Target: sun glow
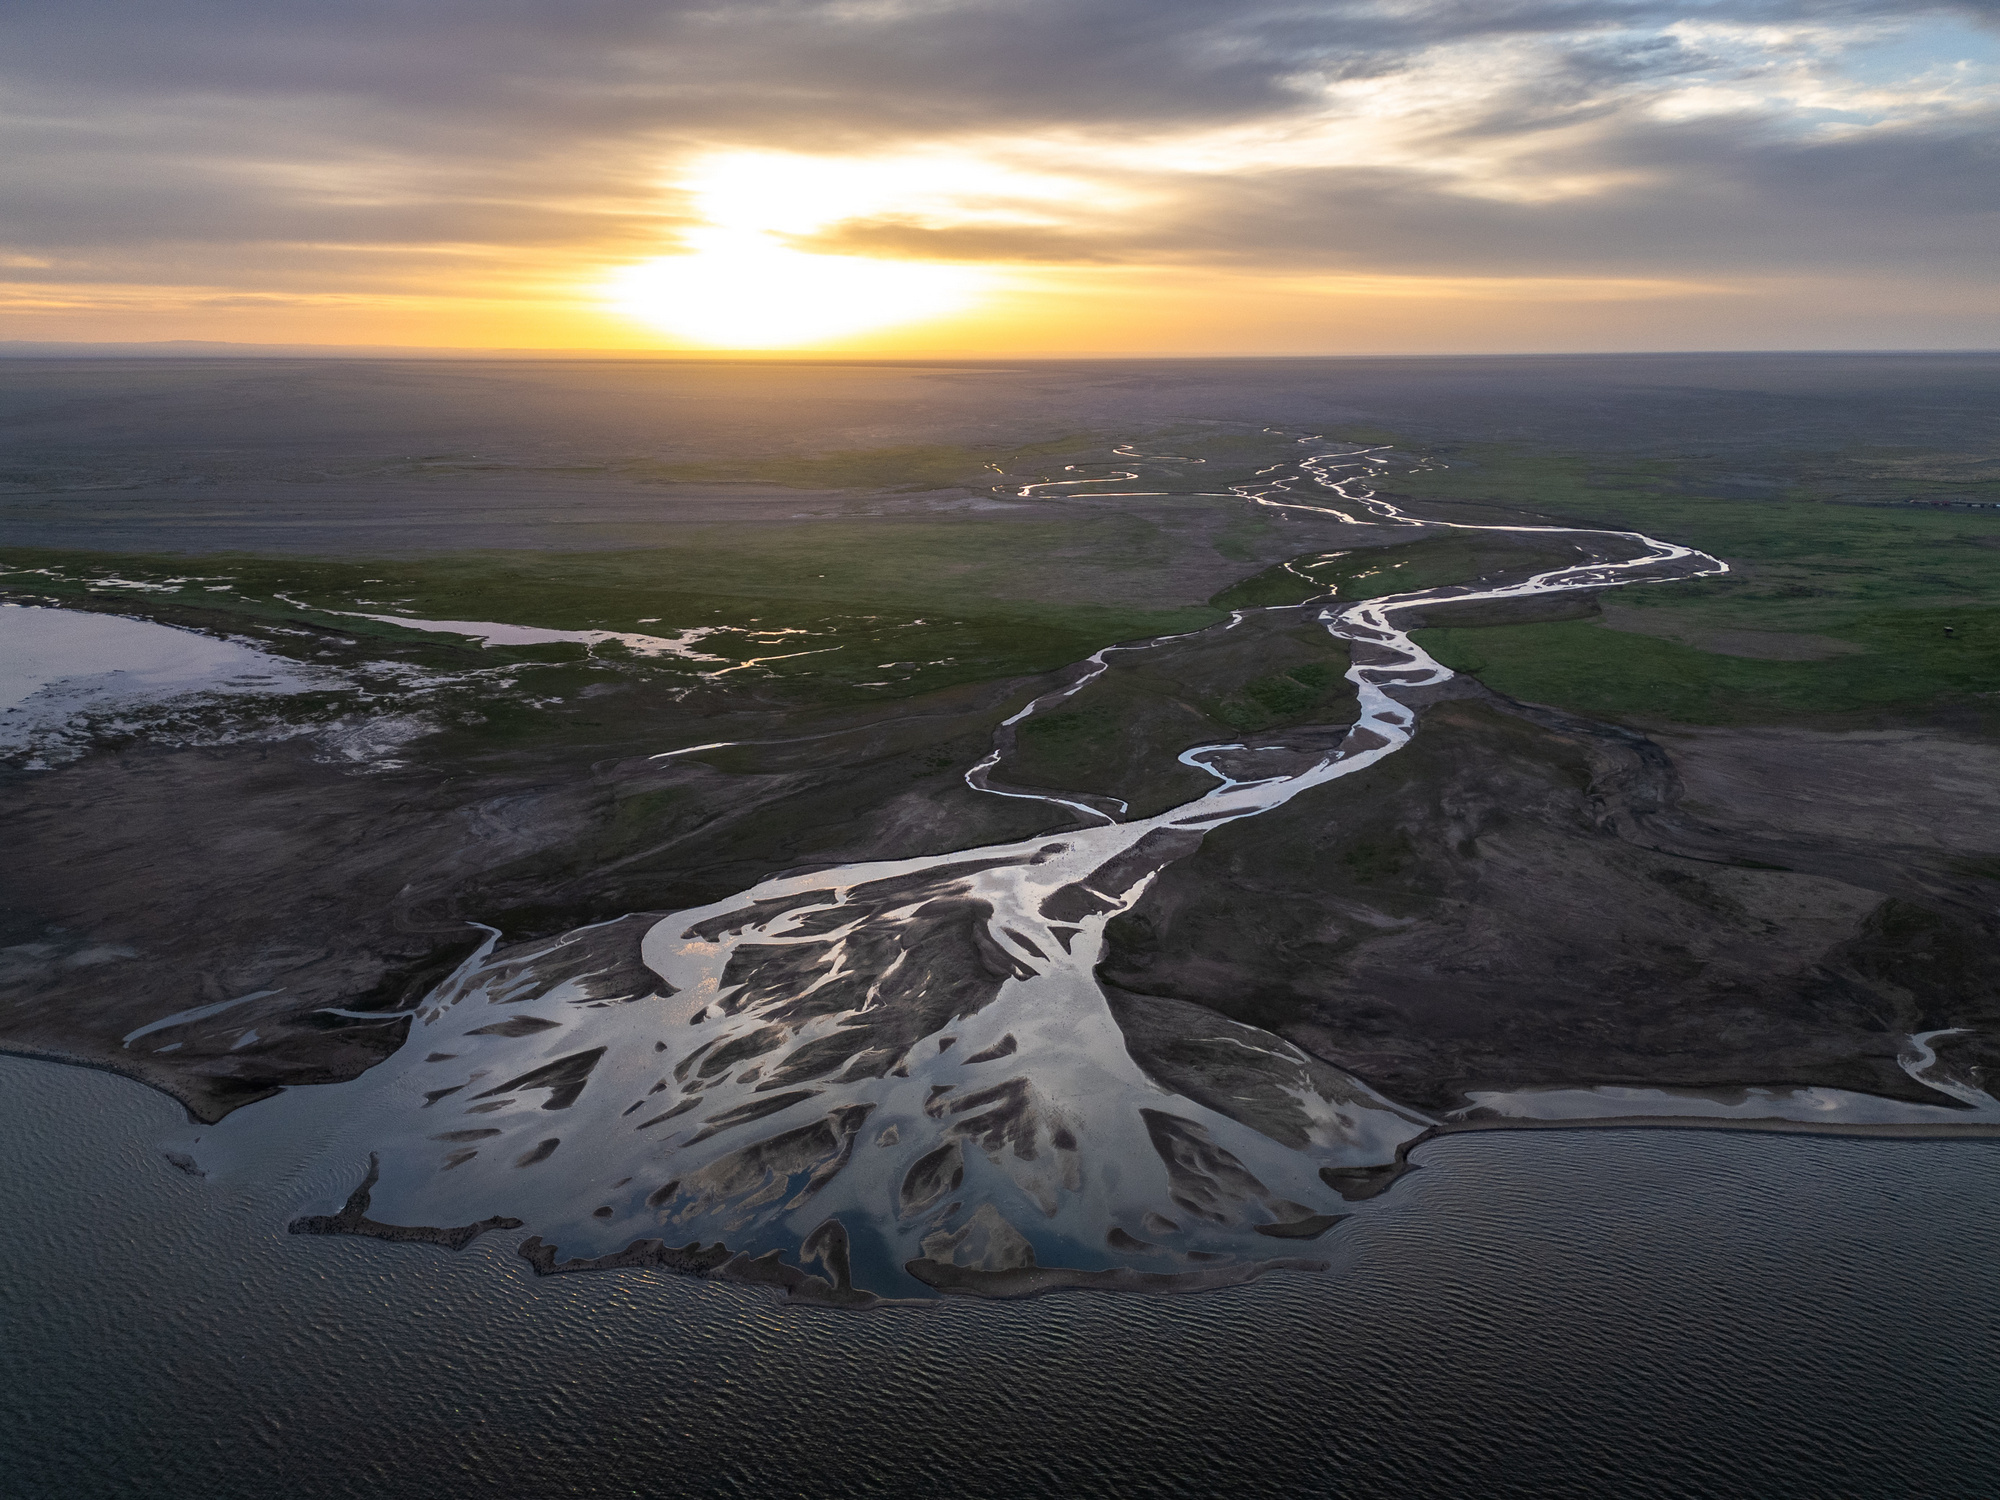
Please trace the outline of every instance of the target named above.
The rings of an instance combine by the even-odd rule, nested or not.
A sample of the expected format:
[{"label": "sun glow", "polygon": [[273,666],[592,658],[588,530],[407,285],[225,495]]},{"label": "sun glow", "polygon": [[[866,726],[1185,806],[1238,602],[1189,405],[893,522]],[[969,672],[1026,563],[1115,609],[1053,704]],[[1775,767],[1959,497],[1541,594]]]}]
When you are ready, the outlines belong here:
[{"label": "sun glow", "polygon": [[683,235],[689,251],[623,269],[609,283],[610,300],[621,312],[693,342],[722,347],[801,346],[963,311],[996,284],[995,272],[985,266],[814,252],[795,243],[846,221],[892,216],[908,221],[983,226],[1047,225],[1050,205],[1076,196],[1080,186],[1069,179],[1016,170],[961,153],[933,152],[875,159],[816,157],[785,152],[724,152],[697,161],[676,183],[703,226]]},{"label": "sun glow", "polygon": [[798,347],[872,330],[942,316],[967,306],[989,279],[971,267],[802,253],[760,232],[720,231],[695,237],[695,253],[662,258],[625,269],[612,279],[612,301],[621,311],[679,337],[713,347],[746,348]]}]

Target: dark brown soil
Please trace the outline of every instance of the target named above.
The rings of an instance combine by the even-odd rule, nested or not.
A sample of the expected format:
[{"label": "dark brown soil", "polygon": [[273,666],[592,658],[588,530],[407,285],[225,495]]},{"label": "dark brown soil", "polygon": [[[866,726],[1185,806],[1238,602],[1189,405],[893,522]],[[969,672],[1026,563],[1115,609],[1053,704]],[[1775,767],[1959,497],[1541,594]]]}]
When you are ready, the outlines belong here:
[{"label": "dark brown soil", "polygon": [[1160,876],[1133,913],[1113,921],[1100,976],[1122,991],[1185,1000],[1279,1033],[1402,1101],[1438,1110],[1463,1104],[1466,1092],[1553,1085],[1830,1085],[1936,1104],[1944,1097],[1910,1080],[1894,1061],[1908,1032],[1955,1026],[2000,1033],[2000,949],[1992,873],[1936,839],[1926,798],[1900,796],[1901,781],[1986,751],[1929,735],[1899,736],[1893,761],[1853,736],[1811,735],[1815,755],[1852,773],[1817,777],[1812,817],[1786,810],[1768,757],[1738,742],[1756,731],[1705,731],[1698,741],[1700,813],[1686,806],[1675,758],[1645,737],[1507,703],[1465,683],[1462,696],[1432,706],[1411,746],[1369,770],[1299,797],[1278,812],[1222,829]]}]

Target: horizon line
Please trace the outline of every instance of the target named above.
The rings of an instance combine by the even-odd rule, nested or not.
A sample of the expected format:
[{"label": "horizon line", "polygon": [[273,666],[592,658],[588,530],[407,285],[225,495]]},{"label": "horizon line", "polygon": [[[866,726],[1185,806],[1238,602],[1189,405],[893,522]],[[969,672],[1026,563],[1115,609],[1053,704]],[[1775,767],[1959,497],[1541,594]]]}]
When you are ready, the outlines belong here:
[{"label": "horizon line", "polygon": [[192,339],[129,341],[0,339],[0,359],[172,358],[261,359],[563,360],[572,361],[924,363],[945,360],[989,363],[1115,361],[1533,359],[1705,356],[2000,356],[2000,346],[1787,346],[1544,350],[1258,352],[1086,352],[1042,351],[1007,353],[956,350],[880,352],[862,350],[625,348],[251,343]]}]

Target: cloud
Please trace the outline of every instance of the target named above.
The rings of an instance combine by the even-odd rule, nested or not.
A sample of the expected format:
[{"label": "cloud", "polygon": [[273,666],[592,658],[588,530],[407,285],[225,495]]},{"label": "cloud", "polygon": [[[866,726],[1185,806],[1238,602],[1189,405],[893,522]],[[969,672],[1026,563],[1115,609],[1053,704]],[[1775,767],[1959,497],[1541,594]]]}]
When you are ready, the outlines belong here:
[{"label": "cloud", "polygon": [[1235,0],[348,0],[198,0],[163,8],[112,0],[15,0],[0,31],[0,199],[10,206],[0,256],[16,283],[204,286],[212,299],[437,294],[538,297],[694,243],[707,222],[702,172],[759,157],[883,164],[889,186],[853,209],[770,229],[795,250],[901,259],[1078,266],[1199,265],[1237,272],[1667,279],[1836,267],[1867,273],[1990,276],[2000,234],[2000,0]]},{"label": "cloud", "polygon": [[906,218],[843,219],[811,234],[784,237],[791,248],[818,254],[949,261],[1080,264],[1105,263],[1123,259],[1106,244],[1095,243],[1081,235],[1036,226],[972,225],[937,227]]}]

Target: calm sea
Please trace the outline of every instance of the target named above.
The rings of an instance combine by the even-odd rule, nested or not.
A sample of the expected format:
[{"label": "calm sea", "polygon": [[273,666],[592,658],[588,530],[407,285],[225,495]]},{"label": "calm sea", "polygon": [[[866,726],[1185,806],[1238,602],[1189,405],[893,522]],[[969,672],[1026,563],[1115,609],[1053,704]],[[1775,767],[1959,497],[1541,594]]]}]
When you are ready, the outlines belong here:
[{"label": "calm sea", "polygon": [[858,1315],[785,1308],[743,1289],[642,1272],[535,1279],[497,1235],[462,1253],[283,1233],[313,1163],[255,1183],[198,1181],[165,1164],[154,1145],[180,1112],[165,1098],[105,1074],[0,1057],[0,1228],[1,1490],[10,1496],[934,1496],[1831,1497],[1995,1497],[2000,1486],[2000,1141],[1894,1141],[1645,1130],[1495,1134],[1430,1143],[1383,1211],[1340,1226],[1323,1242],[1335,1268],[1180,1300],[1068,1294],[1007,1306],[957,1302]]}]

